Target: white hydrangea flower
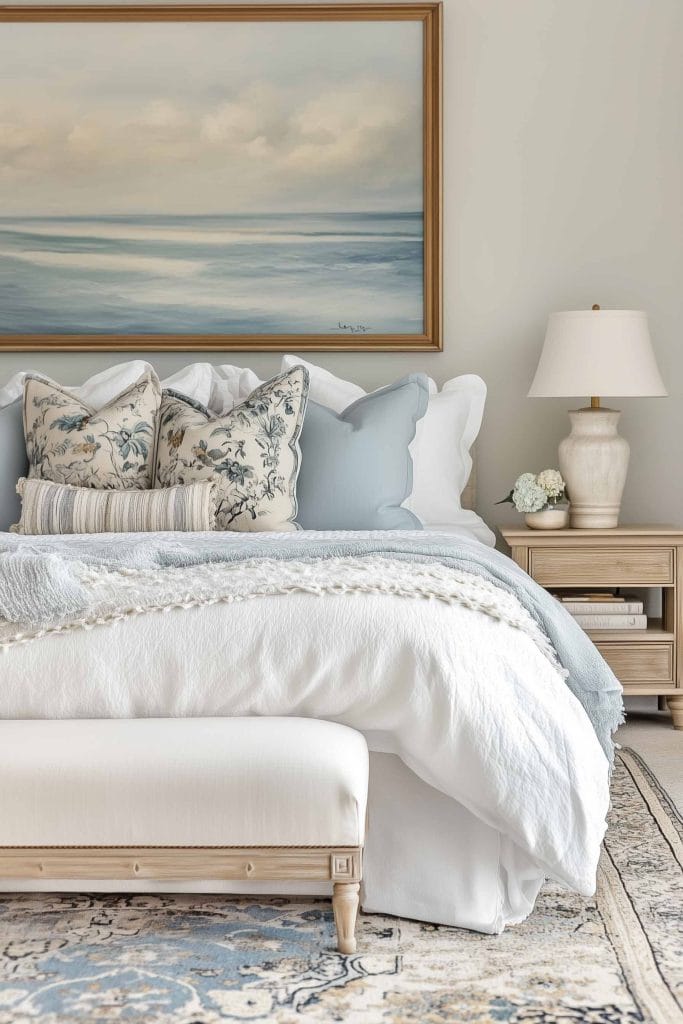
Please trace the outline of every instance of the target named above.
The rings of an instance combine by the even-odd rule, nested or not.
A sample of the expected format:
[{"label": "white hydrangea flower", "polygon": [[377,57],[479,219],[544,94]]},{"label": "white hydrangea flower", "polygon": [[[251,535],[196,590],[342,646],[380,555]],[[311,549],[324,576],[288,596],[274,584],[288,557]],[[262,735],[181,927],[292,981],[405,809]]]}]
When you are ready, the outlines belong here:
[{"label": "white hydrangea flower", "polygon": [[540,511],[548,503],[548,496],[546,492],[536,481],[536,476],[532,473],[524,473],[516,480],[512,494],[512,500],[515,507],[518,511],[525,513]]},{"label": "white hydrangea flower", "polygon": [[556,499],[562,496],[565,488],[565,483],[559,471],[552,469],[547,469],[539,473],[536,478],[536,482],[546,493],[549,498]]}]

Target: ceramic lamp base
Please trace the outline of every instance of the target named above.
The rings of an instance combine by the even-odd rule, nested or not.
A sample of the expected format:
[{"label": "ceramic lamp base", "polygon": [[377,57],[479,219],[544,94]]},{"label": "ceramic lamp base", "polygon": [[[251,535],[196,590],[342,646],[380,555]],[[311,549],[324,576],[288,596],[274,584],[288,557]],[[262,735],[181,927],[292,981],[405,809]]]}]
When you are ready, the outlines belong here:
[{"label": "ceramic lamp base", "polygon": [[616,528],[619,524],[620,505],[611,505],[603,506],[585,503],[574,510],[570,516],[570,527],[580,529],[607,529]]},{"label": "ceramic lamp base", "polygon": [[570,435],[561,442],[559,448],[559,460],[560,470],[565,480],[570,501],[570,526],[576,528],[610,529],[618,525],[621,500],[626,479],[630,452],[628,443],[616,432],[620,411],[588,408],[569,412],[572,428]]}]

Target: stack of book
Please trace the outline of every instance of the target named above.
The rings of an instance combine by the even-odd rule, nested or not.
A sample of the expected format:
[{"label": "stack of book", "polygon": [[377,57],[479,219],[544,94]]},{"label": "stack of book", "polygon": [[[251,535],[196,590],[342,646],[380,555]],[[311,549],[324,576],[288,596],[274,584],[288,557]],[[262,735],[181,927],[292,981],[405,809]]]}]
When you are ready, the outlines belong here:
[{"label": "stack of book", "polygon": [[647,628],[647,617],[643,612],[643,602],[634,598],[599,592],[567,593],[555,595],[565,608],[585,630],[613,630],[624,629],[643,630]]}]

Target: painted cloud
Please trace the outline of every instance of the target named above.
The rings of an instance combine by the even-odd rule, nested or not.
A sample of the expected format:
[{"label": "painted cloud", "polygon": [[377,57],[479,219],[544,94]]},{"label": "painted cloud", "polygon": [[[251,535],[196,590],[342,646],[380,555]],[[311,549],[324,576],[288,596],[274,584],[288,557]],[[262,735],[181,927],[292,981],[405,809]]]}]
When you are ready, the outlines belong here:
[{"label": "painted cloud", "polygon": [[421,208],[422,144],[420,113],[421,29],[418,23],[207,24],[5,25],[0,40],[0,177],[5,215],[113,212],[161,213],[182,205],[182,212],[370,209],[413,210]]}]

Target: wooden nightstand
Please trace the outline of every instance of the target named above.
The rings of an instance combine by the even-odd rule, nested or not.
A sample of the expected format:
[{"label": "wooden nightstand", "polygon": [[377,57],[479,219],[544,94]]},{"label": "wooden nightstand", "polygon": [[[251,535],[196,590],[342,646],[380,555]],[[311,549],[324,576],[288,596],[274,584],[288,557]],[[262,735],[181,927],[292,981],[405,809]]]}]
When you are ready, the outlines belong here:
[{"label": "wooden nightstand", "polygon": [[569,529],[541,531],[520,527],[507,527],[500,530],[511,549],[511,558],[546,589],[593,588],[604,589],[625,588],[661,589],[662,619],[648,619],[647,630],[591,630],[589,635],[624,686],[624,694],[666,696],[675,728],[683,730],[683,529],[665,526],[626,526],[613,529]]}]

